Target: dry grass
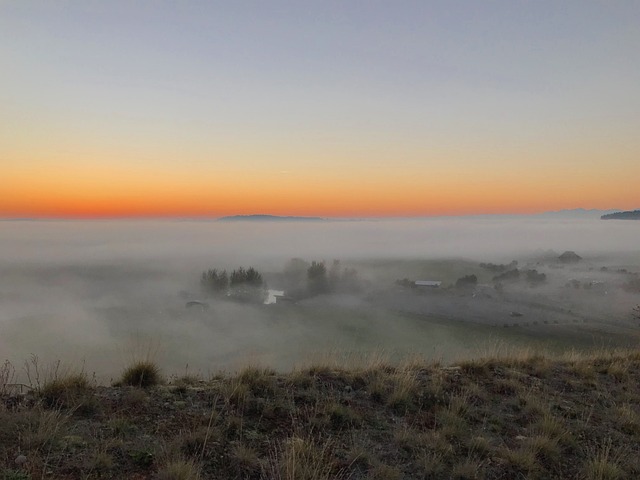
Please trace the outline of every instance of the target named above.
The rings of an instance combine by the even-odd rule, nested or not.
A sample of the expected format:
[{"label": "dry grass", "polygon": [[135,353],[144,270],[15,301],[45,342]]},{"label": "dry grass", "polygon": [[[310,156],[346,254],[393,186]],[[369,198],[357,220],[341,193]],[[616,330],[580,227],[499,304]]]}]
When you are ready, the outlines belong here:
[{"label": "dry grass", "polygon": [[254,476],[261,471],[261,462],[257,450],[243,444],[237,444],[232,447],[230,455],[231,458],[238,470],[247,476]]},{"label": "dry grass", "polygon": [[428,479],[445,478],[445,472],[449,469],[445,458],[441,453],[429,451],[423,451],[418,454],[417,459],[417,468],[422,472],[423,478]]},{"label": "dry grass", "polygon": [[29,450],[40,450],[54,445],[64,433],[69,423],[69,416],[58,410],[35,410],[28,420],[27,427],[24,432],[21,439],[24,447]]},{"label": "dry grass", "polygon": [[0,366],[0,396],[7,395],[13,391],[18,390],[19,392],[19,385],[15,384],[16,374],[15,368],[12,363],[7,360]]},{"label": "dry grass", "polygon": [[451,474],[451,478],[457,480],[482,480],[485,476],[482,468],[483,466],[483,462],[477,458],[473,457],[469,457],[453,467]]},{"label": "dry grass", "polygon": [[200,468],[195,461],[184,459],[175,459],[169,461],[159,469],[156,476],[157,480],[196,480],[200,479]]},{"label": "dry grass", "polygon": [[414,369],[407,368],[403,368],[390,376],[391,384],[391,393],[387,396],[386,401],[387,405],[398,411],[405,411],[415,406],[415,400],[418,389],[417,374]]},{"label": "dry grass", "polygon": [[620,428],[623,432],[633,435],[640,436],[640,415],[638,412],[639,408],[638,404],[633,405],[630,403],[625,403],[621,405],[614,407],[612,414]]},{"label": "dry grass", "polygon": [[54,378],[47,380],[39,391],[40,396],[45,406],[51,408],[78,408],[82,406],[88,406],[91,402],[92,398],[91,393],[91,387],[85,374],[81,372],[79,373],[68,373],[57,375]]},{"label": "dry grass", "polygon": [[123,385],[133,386],[143,388],[154,386],[161,384],[163,381],[159,367],[154,362],[145,360],[135,362],[127,367],[122,373],[120,381]]},{"label": "dry grass", "polygon": [[329,460],[331,443],[327,442],[321,444],[312,438],[306,437],[293,436],[274,446],[263,472],[263,479],[268,480],[324,480],[345,478],[345,474],[341,472],[335,472],[333,466]]},{"label": "dry grass", "polygon": [[586,450],[586,455],[587,459],[584,466],[584,475],[587,480],[617,480],[625,477],[624,472],[619,465],[621,454],[614,449],[611,438],[608,438],[598,444],[589,446]]},{"label": "dry grass", "polygon": [[[137,386],[93,387],[86,379],[57,371],[57,376],[42,374],[33,360],[30,365],[33,384],[39,386],[39,392],[5,396],[0,403],[0,478],[26,473],[33,478],[140,478],[354,479],[503,478],[595,479],[638,478],[640,471],[640,408],[640,354],[620,352],[580,355],[573,353],[552,360],[526,352],[511,358],[493,358],[450,366],[422,365],[415,359],[396,367],[380,361],[354,369],[324,366],[282,374],[261,367],[249,366],[232,375],[220,375],[207,381],[197,379],[141,389]],[[78,390],[98,406],[93,415],[78,415],[77,401],[67,401],[69,392]],[[28,466],[17,468],[13,461],[19,451],[28,457]]]}]

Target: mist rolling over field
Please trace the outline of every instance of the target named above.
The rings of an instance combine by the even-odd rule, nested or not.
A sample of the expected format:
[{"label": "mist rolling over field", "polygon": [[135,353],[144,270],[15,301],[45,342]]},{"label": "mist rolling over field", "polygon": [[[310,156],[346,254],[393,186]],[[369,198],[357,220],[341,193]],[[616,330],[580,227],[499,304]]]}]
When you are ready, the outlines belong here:
[{"label": "mist rolling over field", "polygon": [[[340,357],[354,361],[369,354],[398,358],[416,354],[445,361],[478,355],[495,344],[563,349],[629,344],[638,338],[630,311],[640,300],[639,295],[624,288],[640,270],[637,224],[630,222],[603,222],[596,220],[501,219],[496,217],[479,219],[462,218],[264,223],[224,223],[212,221],[6,221],[0,223],[0,349],[2,356],[18,364],[34,353],[44,362],[58,361],[82,365],[103,381],[115,376],[130,359],[150,351],[165,371],[177,374],[189,371],[205,374],[255,363],[286,370],[321,358]],[[258,269],[270,289],[299,293],[295,302],[268,305],[244,303],[207,295],[199,282],[203,271],[213,268],[230,271],[242,266]],[[307,270],[293,280],[285,275],[287,265],[294,257],[308,263],[323,261],[329,271],[336,258],[341,268],[355,271],[353,288],[307,294]],[[532,287],[526,280],[496,282],[495,275],[480,263],[508,264],[515,260],[522,273],[531,268],[546,275],[546,281]],[[398,280],[443,282],[437,290],[401,287]],[[471,290],[455,288],[457,279],[475,274],[479,283]],[[577,264],[562,264],[556,257],[570,249],[583,258]],[[208,308],[187,308],[188,301],[205,302]]]},{"label": "mist rolling over field", "polygon": [[0,0],[0,479],[276,480],[515,479],[523,478],[609,480],[640,477],[640,127],[639,2],[389,1],[84,1]]}]

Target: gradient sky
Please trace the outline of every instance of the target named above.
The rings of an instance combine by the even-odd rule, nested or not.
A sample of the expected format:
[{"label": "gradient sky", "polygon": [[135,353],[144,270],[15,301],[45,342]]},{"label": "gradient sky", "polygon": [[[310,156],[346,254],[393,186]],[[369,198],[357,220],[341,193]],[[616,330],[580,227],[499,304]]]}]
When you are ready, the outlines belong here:
[{"label": "gradient sky", "polygon": [[213,216],[256,213],[333,216],[403,216],[535,212],[568,208],[640,209],[640,1],[548,1],[240,1],[0,0],[0,217]]}]

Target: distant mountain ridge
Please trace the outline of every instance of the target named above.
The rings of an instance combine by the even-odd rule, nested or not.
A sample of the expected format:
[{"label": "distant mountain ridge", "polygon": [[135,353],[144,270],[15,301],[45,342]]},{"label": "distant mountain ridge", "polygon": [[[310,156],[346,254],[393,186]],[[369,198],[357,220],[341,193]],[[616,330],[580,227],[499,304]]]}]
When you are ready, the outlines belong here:
[{"label": "distant mountain ridge", "polygon": [[281,216],[262,214],[254,214],[252,215],[241,215],[227,216],[219,218],[218,221],[223,221],[227,222],[232,221],[266,221],[270,222],[285,221],[294,221],[298,222],[315,221],[322,221],[325,219],[318,217],[311,217],[289,216]]},{"label": "distant mountain ridge", "polygon": [[535,214],[533,216],[547,217],[554,218],[600,218],[604,215],[615,213],[617,209],[604,210],[594,209],[590,209],[578,208],[576,209],[567,209],[556,211],[551,211]]},{"label": "distant mountain ridge", "polygon": [[601,219],[606,220],[616,220],[614,219],[621,220],[640,220],[640,210],[634,210],[632,211],[621,211],[603,215],[602,214]]}]

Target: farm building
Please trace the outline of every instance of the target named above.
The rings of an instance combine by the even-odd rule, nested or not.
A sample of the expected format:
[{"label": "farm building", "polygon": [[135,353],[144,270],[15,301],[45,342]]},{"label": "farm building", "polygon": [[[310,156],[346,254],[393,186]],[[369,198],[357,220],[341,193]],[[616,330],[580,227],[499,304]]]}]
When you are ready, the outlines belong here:
[{"label": "farm building", "polygon": [[419,280],[415,281],[415,286],[418,287],[432,288],[436,288],[440,287],[442,283],[441,281],[425,280]]}]

